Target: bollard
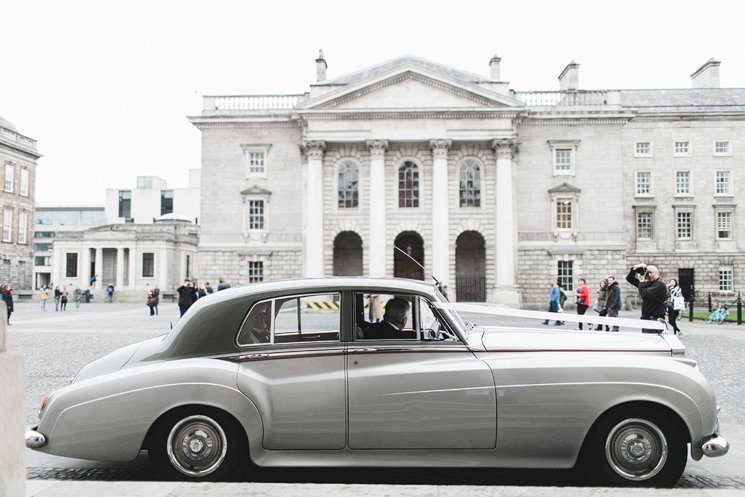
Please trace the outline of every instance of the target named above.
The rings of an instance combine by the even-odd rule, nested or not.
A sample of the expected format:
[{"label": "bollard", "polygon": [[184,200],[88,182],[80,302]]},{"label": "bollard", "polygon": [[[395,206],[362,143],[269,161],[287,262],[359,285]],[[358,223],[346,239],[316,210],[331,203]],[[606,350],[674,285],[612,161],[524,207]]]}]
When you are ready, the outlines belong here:
[{"label": "bollard", "polygon": [[741,296],[739,291],[736,303],[737,305],[737,325],[741,325],[742,323],[742,301]]},{"label": "bollard", "polygon": [[24,431],[25,419],[25,377],[23,361],[20,354],[6,351],[6,305],[4,301],[0,301],[0,376],[4,384],[0,390],[0,446],[0,497],[23,497],[25,493],[25,484],[26,478]]},{"label": "bollard", "polygon": [[694,298],[693,291],[691,295],[691,299],[689,302],[689,315],[688,317],[690,322],[692,322],[694,318]]},{"label": "bollard", "polygon": [[713,310],[712,303],[711,292],[709,292],[708,295],[708,311],[710,314]]}]

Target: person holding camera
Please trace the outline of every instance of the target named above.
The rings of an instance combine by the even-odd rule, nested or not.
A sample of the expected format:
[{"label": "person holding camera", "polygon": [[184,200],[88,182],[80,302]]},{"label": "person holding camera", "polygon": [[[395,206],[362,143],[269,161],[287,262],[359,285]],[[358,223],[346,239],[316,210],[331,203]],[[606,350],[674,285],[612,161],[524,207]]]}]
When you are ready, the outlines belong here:
[{"label": "person holding camera", "polygon": [[[642,301],[641,320],[656,320],[665,318],[666,311],[665,304],[667,300],[667,287],[660,277],[659,271],[656,266],[639,264],[632,267],[626,278],[629,283],[637,287]],[[651,329],[642,329],[642,333],[658,333],[658,331]]]}]

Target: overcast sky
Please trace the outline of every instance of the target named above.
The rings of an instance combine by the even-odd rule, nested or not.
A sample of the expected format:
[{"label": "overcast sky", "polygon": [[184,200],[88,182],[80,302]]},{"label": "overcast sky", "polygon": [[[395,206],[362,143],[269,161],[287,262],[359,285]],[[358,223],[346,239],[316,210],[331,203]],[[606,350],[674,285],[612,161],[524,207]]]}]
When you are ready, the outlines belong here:
[{"label": "overcast sky", "polygon": [[487,76],[489,59],[496,53],[502,58],[502,76],[515,90],[556,90],[558,73],[572,60],[580,63],[580,87],[584,89],[633,88],[690,88],[690,74],[712,56],[721,61],[722,87],[745,87],[745,1],[694,1],[471,1],[443,2],[399,0],[353,1],[169,1],[141,0],[113,1],[1,0],[0,9],[0,115],[14,123],[20,132],[37,140],[42,157],[37,172],[36,205],[104,205],[105,189],[134,187],[136,175],[156,175],[165,178],[171,187],[186,187],[189,169],[200,167],[200,134],[185,118],[201,111],[201,94],[300,93],[314,80],[317,49],[324,49],[330,78],[406,54],[414,55]]}]

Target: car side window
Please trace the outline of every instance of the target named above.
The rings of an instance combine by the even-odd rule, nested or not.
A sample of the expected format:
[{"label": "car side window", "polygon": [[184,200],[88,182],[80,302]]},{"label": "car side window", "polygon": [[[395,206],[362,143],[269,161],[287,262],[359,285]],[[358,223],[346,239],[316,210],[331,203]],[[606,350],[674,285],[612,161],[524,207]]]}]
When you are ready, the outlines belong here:
[{"label": "car side window", "polygon": [[239,346],[268,343],[288,343],[322,341],[338,341],[340,337],[340,293],[299,295],[266,300],[253,305],[245,319],[237,338],[237,342]]},{"label": "car side window", "polygon": [[415,328],[414,309],[415,297],[404,295],[383,294],[358,292],[355,296],[355,338],[359,340],[372,339],[389,339],[393,340],[400,339],[408,340],[417,339],[417,332]]}]

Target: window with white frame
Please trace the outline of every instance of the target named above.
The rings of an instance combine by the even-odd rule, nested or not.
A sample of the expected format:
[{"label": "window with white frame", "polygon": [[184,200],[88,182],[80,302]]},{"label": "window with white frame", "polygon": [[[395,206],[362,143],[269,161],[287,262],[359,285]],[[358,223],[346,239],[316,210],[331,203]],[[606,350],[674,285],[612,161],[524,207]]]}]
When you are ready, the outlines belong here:
[{"label": "window with white frame", "polygon": [[265,151],[249,151],[247,155],[248,163],[248,173],[261,175],[265,174]]},{"label": "window with white frame", "polygon": [[557,266],[558,284],[566,290],[571,291],[573,290],[573,283],[574,279],[573,270],[573,260],[559,260]]},{"label": "window with white frame", "polygon": [[731,187],[730,183],[731,173],[730,171],[716,171],[715,176],[715,194],[720,195],[727,195],[731,194]]},{"label": "window with white frame", "polygon": [[27,238],[28,228],[28,213],[25,211],[20,211],[19,213],[18,244],[27,244],[28,240]]},{"label": "window with white frame", "polygon": [[692,239],[692,222],[693,220],[691,211],[676,211],[676,236],[678,240],[688,240]]},{"label": "window with white frame", "polygon": [[716,213],[716,235],[718,240],[729,240],[733,238],[733,233],[732,229],[733,225],[733,212],[729,210],[718,210]]},{"label": "window with white frame", "polygon": [[675,176],[675,195],[686,195],[691,193],[690,171],[676,171]]},{"label": "window with white frame", "polygon": [[254,144],[241,144],[241,148],[243,152],[245,164],[245,173],[247,177],[266,177],[268,166],[268,157],[271,146],[270,144],[252,143]]},{"label": "window with white frame", "polygon": [[264,200],[249,200],[248,203],[249,210],[248,215],[248,226],[250,231],[259,231],[264,229]]},{"label": "window with white frame", "polygon": [[650,171],[637,171],[635,175],[635,191],[636,195],[651,195],[652,191],[652,176]]},{"label": "window with white frame", "polygon": [[474,159],[466,159],[460,165],[459,203],[460,207],[480,207],[481,182],[480,177],[481,170],[480,163]]},{"label": "window with white frame", "polygon": [[249,283],[255,283],[264,281],[263,266],[263,261],[248,261],[248,275]]},{"label": "window with white frame", "polygon": [[574,224],[573,215],[573,199],[569,198],[557,198],[555,202],[555,229],[562,230],[572,229]]},{"label": "window with white frame", "polygon": [[733,267],[729,265],[724,266],[720,266],[719,271],[719,290],[725,292],[730,292],[734,290],[734,274]]},{"label": "window with white frame", "polygon": [[142,278],[150,278],[154,277],[155,273],[154,268],[154,264],[155,260],[153,252],[142,252]]},{"label": "window with white frame", "polygon": [[15,166],[6,162],[4,170],[5,174],[4,179],[4,191],[11,193],[13,192],[14,178]]},{"label": "window with white frame", "polygon": [[70,278],[74,278],[78,276],[78,252],[69,252],[65,254],[66,265],[65,266],[65,277]]},{"label": "window with white frame", "polygon": [[13,209],[4,209],[3,216],[3,221],[2,242],[12,242],[13,216]]},{"label": "window with white frame", "polygon": [[29,172],[26,168],[20,170],[20,196],[29,196]]},{"label": "window with white frame", "polygon": [[674,141],[673,151],[674,155],[679,156],[690,156],[690,141]]},{"label": "window with white frame", "polygon": [[637,211],[637,240],[649,240],[653,238],[653,212],[649,211]]},{"label": "window with white frame", "polygon": [[647,141],[640,141],[634,143],[634,155],[637,157],[652,157],[652,147],[651,142]]},{"label": "window with white frame", "polygon": [[554,150],[554,169],[555,173],[559,174],[573,171],[573,150],[568,148],[558,148]]},{"label": "window with white frame", "polygon": [[731,155],[731,142],[728,140],[715,140],[713,146],[713,151],[714,155],[722,156],[723,155]]}]

